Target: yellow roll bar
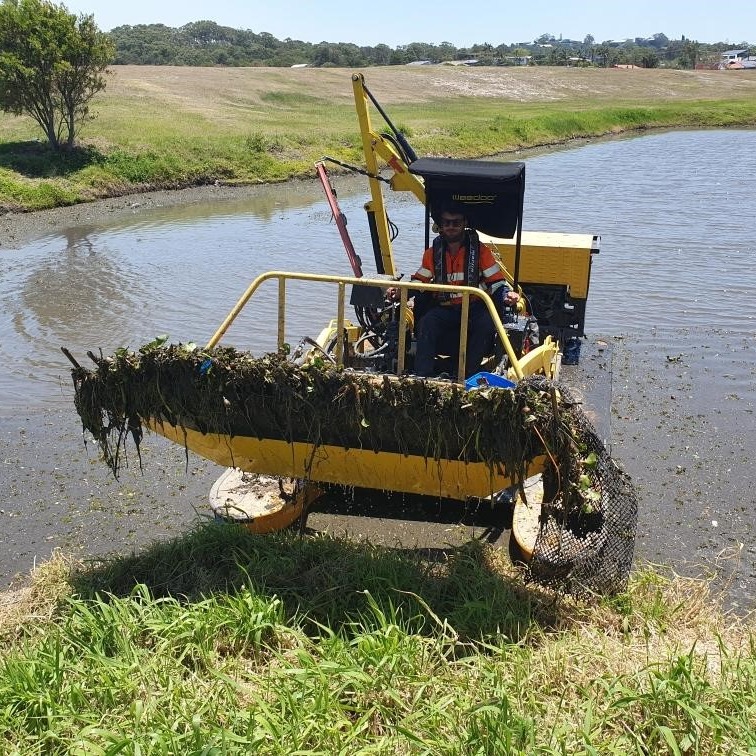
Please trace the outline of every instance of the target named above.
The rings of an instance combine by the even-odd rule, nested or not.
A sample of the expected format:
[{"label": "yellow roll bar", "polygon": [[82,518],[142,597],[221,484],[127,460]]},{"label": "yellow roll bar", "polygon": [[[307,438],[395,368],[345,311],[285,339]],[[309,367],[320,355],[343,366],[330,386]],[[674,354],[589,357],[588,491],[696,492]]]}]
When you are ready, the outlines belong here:
[{"label": "yellow roll bar", "polygon": [[[408,291],[413,290],[462,294],[462,305],[459,349],[458,382],[464,382],[470,297],[480,299],[487,308],[508,358],[515,377],[519,379],[524,377],[523,367],[512,346],[492,299],[486,292],[474,287],[436,284],[424,284],[414,281],[396,281],[283,271],[268,271],[254,279],[207,344],[207,350],[215,347],[259,287],[266,281],[273,279],[278,281],[278,349],[283,347],[285,339],[286,282],[292,280],[331,284],[337,286],[336,359],[337,365],[343,365],[346,285],[366,286],[385,290],[392,287],[400,290],[399,323],[406,323]],[[400,328],[397,375],[403,374],[406,339],[405,329]]]}]

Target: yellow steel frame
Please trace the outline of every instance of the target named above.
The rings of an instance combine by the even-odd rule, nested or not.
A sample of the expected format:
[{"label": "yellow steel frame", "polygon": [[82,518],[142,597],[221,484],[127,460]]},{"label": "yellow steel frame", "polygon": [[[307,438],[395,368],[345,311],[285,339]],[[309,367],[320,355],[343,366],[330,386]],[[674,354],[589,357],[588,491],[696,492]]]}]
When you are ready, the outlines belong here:
[{"label": "yellow steel frame", "polygon": [[366,94],[363,75],[358,73],[352,76],[354,98],[368,174],[371,199],[365,206],[366,211],[374,213],[380,246],[382,261],[385,273],[392,276],[397,276],[392,250],[384,199],[379,178],[380,169],[378,157],[394,172],[389,183],[394,191],[411,191],[424,206],[425,202],[425,190],[422,180],[408,171],[406,164],[390,142],[373,130],[369,109],[369,100]]},{"label": "yellow steel frame", "polygon": [[[486,497],[513,484],[511,479],[482,462],[469,463],[452,459],[434,459],[372,449],[349,449],[278,440],[200,432],[156,420],[147,422],[154,431],[221,465],[239,467],[245,471],[338,484],[454,498]],[[467,329],[471,297],[482,301],[491,316],[510,364],[508,376],[513,381],[539,372],[554,379],[558,366],[558,344],[550,337],[522,358],[516,355],[490,296],[478,288],[314,274],[271,270],[254,279],[207,344],[207,348],[215,347],[258,288],[268,280],[278,282],[277,342],[280,349],[285,340],[287,282],[292,280],[331,285],[337,289],[336,316],[317,338],[321,348],[335,336],[335,361],[342,366],[348,343],[358,340],[361,330],[345,319],[346,291],[349,284],[387,289],[391,285],[399,290],[399,323],[413,322],[407,301],[410,289],[462,294],[458,374],[463,382],[467,343]],[[354,97],[372,199],[364,207],[375,219],[384,273],[397,277],[379,173],[382,161],[393,173],[388,182],[394,191],[411,191],[424,206],[426,198],[423,180],[412,174],[392,143],[374,130],[370,119],[369,100],[362,74],[352,75]],[[569,242],[571,258],[556,272],[551,259],[548,271],[533,271],[534,279],[565,278],[565,266],[569,269],[571,294],[586,297],[591,257],[584,239]],[[403,375],[408,328],[400,328],[396,374]],[[511,270],[511,240],[491,240]],[[546,459],[541,455],[528,463],[528,476],[543,471]],[[558,240],[539,240],[533,245],[557,248],[566,246],[562,234]],[[275,529],[283,523],[259,523],[260,528]]]},{"label": "yellow steel frame", "polygon": [[[311,481],[461,499],[472,497],[484,498],[515,483],[507,476],[483,462],[468,462],[452,459],[435,459],[373,449],[360,449],[258,438],[253,436],[206,433],[153,419],[149,424],[154,431],[221,465],[237,467],[245,471],[284,477],[303,478]],[[399,322],[408,322],[407,296],[410,289],[461,293],[463,299],[459,375],[464,375],[470,297],[480,299],[488,309],[511,364],[509,378],[518,379],[537,371],[553,376],[557,358],[557,344],[550,339],[520,360],[515,353],[492,300],[485,292],[477,288],[313,274],[296,272],[270,271],[254,279],[207,344],[207,349],[215,347],[260,286],[267,281],[274,280],[278,283],[278,346],[284,344],[287,282],[293,280],[329,285],[337,289],[337,316],[321,333],[318,342],[336,335],[335,359],[338,364],[343,364],[346,347],[345,340],[357,339],[356,327],[345,319],[346,286],[357,285],[385,289],[392,285],[400,289]],[[400,329],[397,374],[403,374],[407,329]],[[528,476],[543,471],[545,458],[540,456],[528,462]],[[261,521],[259,527],[269,527]]]},{"label": "yellow steel frame", "polygon": [[[484,498],[512,485],[514,480],[483,462],[466,462],[454,459],[435,459],[375,449],[362,449],[258,438],[253,436],[206,433],[154,419],[147,422],[155,432],[221,465],[237,467],[245,471],[283,477],[302,478],[311,481],[460,499],[471,497]],[[466,325],[471,297],[479,299],[487,307],[512,366],[508,377],[518,379],[537,371],[551,375],[557,360],[557,345],[550,339],[520,360],[515,354],[492,300],[486,293],[476,288],[312,274],[270,271],[254,279],[208,343],[207,348],[215,347],[259,287],[266,281],[275,280],[278,284],[278,345],[282,347],[285,333],[286,283],[292,280],[328,285],[337,288],[337,317],[321,334],[319,341],[324,339],[326,331],[336,335],[335,360],[342,365],[346,349],[345,339],[356,339],[355,327],[344,318],[346,287],[350,284],[384,289],[395,285],[400,291],[399,322],[407,322],[407,295],[409,290],[420,288],[436,292],[457,292],[463,294],[462,321]],[[407,328],[400,329],[397,374],[403,374]],[[546,460],[542,455],[528,462],[528,476],[543,471]],[[466,328],[461,327],[459,375],[463,376],[466,347]],[[260,521],[257,526],[268,528],[267,523]]]},{"label": "yellow steel frame", "polygon": [[[202,433],[163,422],[151,422],[153,430],[222,465],[235,466],[253,472],[338,484],[464,499],[471,496],[485,497],[514,483],[482,462],[468,463],[451,459],[433,459],[372,449],[352,449],[270,439]],[[343,366],[348,345],[357,341],[362,331],[345,318],[347,287],[357,285],[385,289],[392,285],[399,290],[399,323],[413,322],[407,300],[410,290],[461,293],[462,299],[458,374],[463,382],[471,296],[483,302],[490,314],[510,364],[508,377],[514,381],[539,372],[554,379],[559,365],[558,345],[551,337],[520,359],[516,355],[490,296],[477,288],[380,279],[347,277],[271,270],[254,279],[207,344],[207,348],[215,347],[258,288],[268,280],[278,282],[277,342],[280,349],[285,341],[287,283],[292,280],[332,286],[337,289],[336,316],[320,333],[317,343],[323,348],[335,337],[335,362]],[[352,75],[353,92],[367,170],[371,199],[365,206],[375,221],[384,273],[397,277],[380,177],[383,166],[393,171],[388,181],[392,191],[410,191],[425,206],[426,196],[422,179],[410,173],[407,164],[392,142],[374,130],[370,116],[370,100],[362,74]],[[529,240],[524,232],[525,253],[524,280],[562,282],[566,277],[573,296],[587,296],[592,237],[562,234]],[[507,268],[512,269],[513,240],[483,239],[496,247]],[[554,250],[546,271],[529,267],[537,249]],[[396,374],[403,375],[408,328],[400,328]],[[528,476],[543,470],[546,460],[540,456],[529,462]],[[534,255],[527,255],[528,245],[533,245]]]},{"label": "yellow steel frame", "polygon": [[[410,173],[405,162],[392,143],[374,130],[370,116],[370,100],[366,92],[364,77],[360,72],[352,75],[353,93],[368,174],[371,199],[365,206],[368,212],[374,213],[384,271],[391,276],[397,275],[393,256],[381,183],[378,177],[383,162],[393,172],[388,183],[393,191],[410,191],[424,206],[426,199],[424,184],[421,178]],[[587,299],[592,254],[596,252],[597,237],[585,234],[539,233],[523,231],[519,275],[519,280],[530,283],[567,285],[571,298]],[[507,272],[511,284],[515,263],[515,239],[500,239],[481,234],[481,239],[495,250]]]},{"label": "yellow steel frame", "polygon": [[[485,498],[514,484],[513,480],[482,462],[469,463],[450,459],[436,459],[391,452],[381,452],[371,449],[359,449],[257,438],[250,436],[230,436],[212,433],[205,434],[163,422],[152,421],[149,426],[157,433],[178,444],[184,445],[196,453],[221,465],[273,476],[299,478],[317,482],[443,497],[462,500],[471,497]],[[546,461],[545,456],[539,456],[528,462],[527,477],[543,471]]]}]

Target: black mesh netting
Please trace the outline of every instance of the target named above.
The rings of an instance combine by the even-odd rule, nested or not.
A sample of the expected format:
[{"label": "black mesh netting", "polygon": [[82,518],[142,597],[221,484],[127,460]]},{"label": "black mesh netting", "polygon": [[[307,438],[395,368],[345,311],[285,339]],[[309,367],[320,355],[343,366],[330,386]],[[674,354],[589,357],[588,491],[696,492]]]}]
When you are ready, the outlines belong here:
[{"label": "black mesh netting", "polygon": [[[570,429],[578,454],[560,454],[543,474],[543,502],[541,508],[540,527],[528,569],[529,579],[540,584],[575,595],[596,594],[615,594],[625,589],[632,563],[637,523],[637,497],[631,481],[610,456],[589,420],[580,408],[569,390],[560,385],[561,404],[570,406]],[[532,378],[527,381],[533,387],[546,388],[549,384],[544,378]],[[588,461],[578,476],[574,475],[576,460]]]}]

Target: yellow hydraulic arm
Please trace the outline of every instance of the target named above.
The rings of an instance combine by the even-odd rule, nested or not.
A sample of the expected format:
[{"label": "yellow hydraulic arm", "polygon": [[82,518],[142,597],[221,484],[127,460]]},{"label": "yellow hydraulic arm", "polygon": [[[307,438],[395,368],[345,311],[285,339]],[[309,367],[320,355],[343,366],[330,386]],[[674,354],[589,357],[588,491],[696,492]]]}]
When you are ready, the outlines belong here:
[{"label": "yellow hydraulic arm", "polygon": [[371,199],[365,206],[371,224],[377,236],[380,249],[383,270],[377,272],[397,276],[394,262],[386,212],[379,174],[380,170],[379,159],[385,163],[393,172],[388,184],[396,191],[411,191],[424,206],[425,202],[425,191],[422,180],[408,171],[406,161],[390,140],[373,130],[369,110],[370,101],[388,122],[387,118],[367,88],[362,74],[357,73],[352,76],[353,92],[370,186]]}]

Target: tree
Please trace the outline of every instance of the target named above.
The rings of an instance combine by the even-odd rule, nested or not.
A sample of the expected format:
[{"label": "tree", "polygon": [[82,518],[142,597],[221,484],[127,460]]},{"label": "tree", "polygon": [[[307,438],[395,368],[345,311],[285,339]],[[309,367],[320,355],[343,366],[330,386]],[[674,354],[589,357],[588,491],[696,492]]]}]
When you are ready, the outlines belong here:
[{"label": "tree", "polygon": [[321,67],[324,66],[339,66],[341,62],[341,54],[337,45],[323,41],[315,47],[312,59],[314,65]]},{"label": "tree", "polygon": [[605,41],[602,43],[593,47],[593,58],[594,62],[604,67],[609,67],[612,65],[613,59],[616,55]]},{"label": "tree", "polygon": [[458,49],[449,41],[442,41],[438,47],[439,62],[450,61],[454,60]]},{"label": "tree", "polygon": [[105,88],[104,70],[114,57],[115,49],[108,36],[98,30],[92,16],[70,14],[64,5],[56,5],[45,0],[3,0],[0,10],[0,106],[5,112],[31,116],[43,129],[50,145],[55,149],[70,149],[73,145],[78,129],[89,113],[89,105],[94,95]]},{"label": "tree", "polygon": [[567,65],[568,59],[567,51],[562,47],[554,47],[549,52],[547,59],[547,64],[553,66],[563,66]]},{"label": "tree", "polygon": [[382,43],[377,45],[373,50],[372,57],[372,64],[380,66],[387,66],[390,62],[392,49],[387,45]]},{"label": "tree", "polygon": [[651,44],[658,49],[662,49],[666,47],[669,43],[669,38],[665,34],[661,33],[657,33],[653,35]]},{"label": "tree", "polygon": [[699,47],[698,43],[688,40],[684,40],[682,44],[682,51],[678,59],[678,64],[681,68],[690,69],[694,69],[699,58]]}]

